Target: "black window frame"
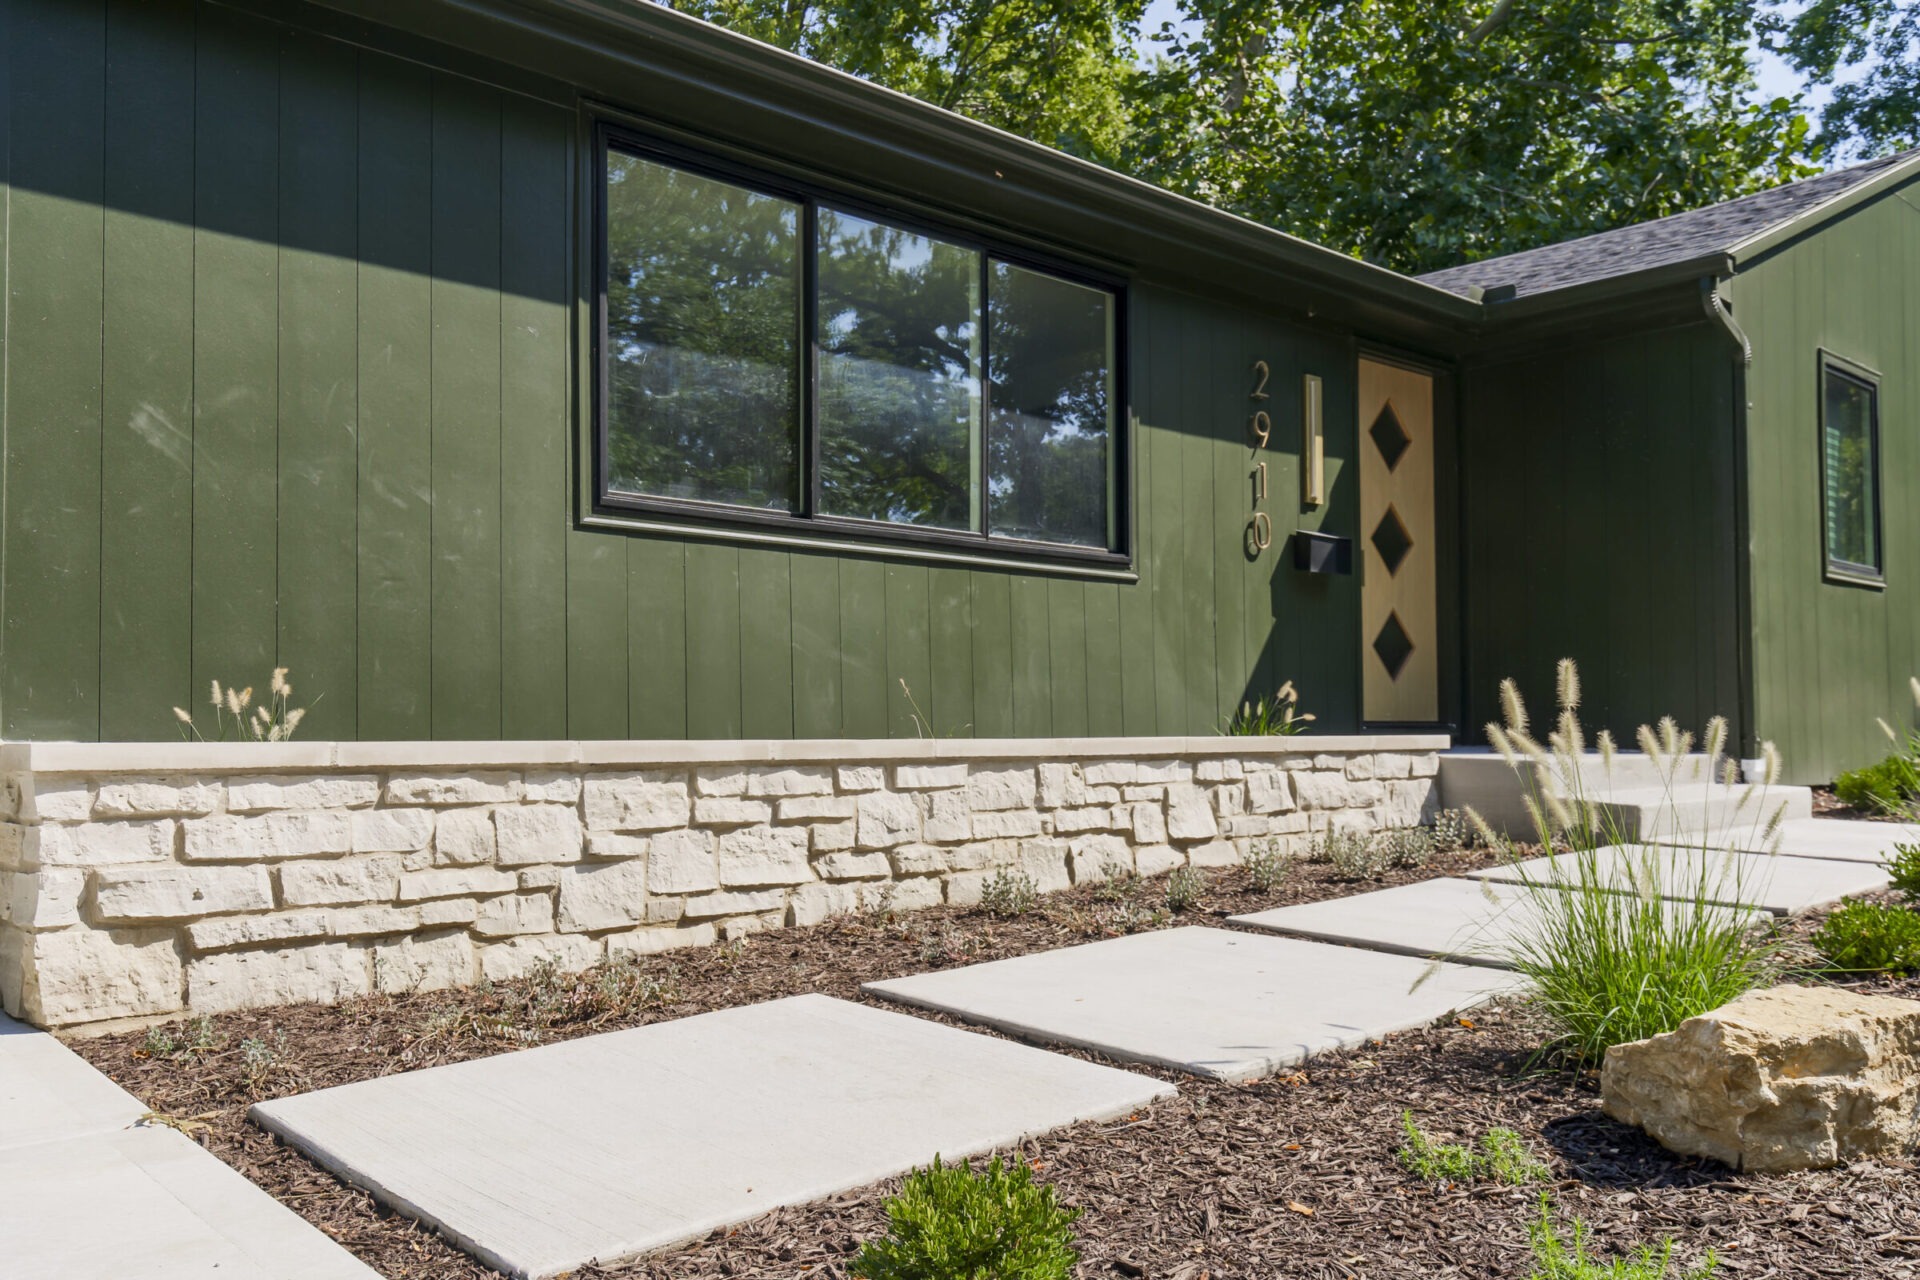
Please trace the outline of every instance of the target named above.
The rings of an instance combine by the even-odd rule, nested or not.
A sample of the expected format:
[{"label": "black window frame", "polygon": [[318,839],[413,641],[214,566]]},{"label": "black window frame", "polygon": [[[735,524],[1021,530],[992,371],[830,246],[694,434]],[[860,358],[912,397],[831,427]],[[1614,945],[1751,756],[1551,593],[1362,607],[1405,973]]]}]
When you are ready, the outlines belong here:
[{"label": "black window frame", "polygon": [[[1130,569],[1133,564],[1131,417],[1127,394],[1127,281],[1121,276],[1067,261],[866,197],[857,191],[789,177],[655,136],[619,121],[601,119],[594,123],[590,179],[593,203],[591,493],[596,515],[661,518],[748,532],[756,530],[823,542],[871,544],[875,553],[917,547],[974,553],[981,556],[1107,569]],[[801,212],[800,345],[802,351],[798,506],[793,512],[616,491],[609,486],[610,422],[609,335],[608,153],[614,150],[798,204]],[[981,337],[980,404],[980,529],[955,530],[824,514],[820,509],[818,285],[818,210],[822,205],[977,252],[980,256]],[[996,260],[1109,293],[1113,310],[1113,346],[1110,356],[1108,547],[1094,547],[991,535],[991,351],[989,279]]]},{"label": "black window frame", "polygon": [[[1823,579],[1831,583],[1883,589],[1886,583],[1886,544],[1884,534],[1884,497],[1881,416],[1881,375],[1863,365],[1823,349],[1818,354],[1815,389],[1819,464],[1819,502]],[[1868,481],[1872,499],[1874,551],[1879,562],[1871,566],[1837,558],[1832,549],[1829,504],[1831,496],[1828,468],[1827,386],[1830,377],[1838,377],[1868,390],[1870,407],[1868,430],[1870,457]]]}]

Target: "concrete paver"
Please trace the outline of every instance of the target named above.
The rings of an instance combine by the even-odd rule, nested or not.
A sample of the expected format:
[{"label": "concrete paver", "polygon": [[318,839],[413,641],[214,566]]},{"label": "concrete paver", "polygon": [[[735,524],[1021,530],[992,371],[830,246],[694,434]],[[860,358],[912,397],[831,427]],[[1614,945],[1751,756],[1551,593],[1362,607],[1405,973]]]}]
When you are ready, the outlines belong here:
[{"label": "concrete paver", "polygon": [[258,1103],[252,1118],[397,1210],[429,1223],[488,1264],[519,1277],[547,1277],[594,1260],[610,1262],[666,1247],[784,1206],[812,1201],[929,1163],[1006,1147],[1027,1136],[1081,1121],[1122,1116],[1176,1091],[1162,1081],[861,1004],[807,994]]},{"label": "concrete paver", "polygon": [[867,985],[865,990],[880,997],[953,1014],[1037,1042],[1083,1047],[1115,1058],[1151,1063],[1225,1081],[1253,1080],[1321,1052],[1423,1024],[1516,987],[1514,976],[1479,967],[1424,962],[1415,958],[1308,941],[1205,928],[1176,928]]}]

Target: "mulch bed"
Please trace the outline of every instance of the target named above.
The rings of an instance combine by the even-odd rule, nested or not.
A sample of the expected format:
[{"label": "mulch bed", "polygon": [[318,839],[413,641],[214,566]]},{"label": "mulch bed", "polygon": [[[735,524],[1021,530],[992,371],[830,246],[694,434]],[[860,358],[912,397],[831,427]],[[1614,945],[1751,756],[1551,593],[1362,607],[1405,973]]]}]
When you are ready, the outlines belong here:
[{"label": "mulch bed", "polygon": [[[1219,1280],[1229,1277],[1518,1277],[1529,1273],[1527,1230],[1550,1189],[1559,1215],[1584,1218],[1603,1252],[1675,1236],[1684,1259],[1714,1248],[1726,1276],[1857,1276],[1920,1270],[1920,1172],[1889,1161],[1818,1174],[1755,1176],[1676,1157],[1599,1113],[1595,1077],[1536,1057],[1545,1035],[1523,1003],[1315,1060],[1293,1075],[1232,1087],[1167,1073],[1183,1094],[1121,1123],[1083,1126],[1028,1143],[1021,1154],[1083,1214],[1081,1276]],[[1215,922],[1226,915],[1359,892],[1484,866],[1491,855],[1474,850],[1365,882],[1342,881],[1329,866],[1297,865],[1277,891],[1256,893],[1240,871],[1215,873],[1198,908],[1173,918],[1150,918],[1160,886],[1149,882],[1127,903],[1088,888],[1052,896],[1014,920],[946,907],[895,918],[848,918],[642,962],[643,986],[610,1011],[588,983],[524,984],[244,1012],[168,1029],[176,1041],[203,1044],[154,1055],[145,1032],[70,1041],[84,1057],[391,1279],[480,1280],[495,1273],[245,1123],[250,1102],[513,1049],[534,1021],[542,1043],[810,991],[858,1000],[861,982],[1065,946],[1135,929]],[[580,1276],[689,1280],[723,1277],[842,1276],[861,1239],[884,1231],[885,1184],[772,1215],[662,1255]],[[1426,1186],[1403,1171],[1395,1160],[1405,1108],[1436,1136],[1469,1140],[1498,1125],[1518,1130],[1553,1169],[1554,1182],[1530,1188]],[[1917,984],[1872,984],[1908,995]]]}]

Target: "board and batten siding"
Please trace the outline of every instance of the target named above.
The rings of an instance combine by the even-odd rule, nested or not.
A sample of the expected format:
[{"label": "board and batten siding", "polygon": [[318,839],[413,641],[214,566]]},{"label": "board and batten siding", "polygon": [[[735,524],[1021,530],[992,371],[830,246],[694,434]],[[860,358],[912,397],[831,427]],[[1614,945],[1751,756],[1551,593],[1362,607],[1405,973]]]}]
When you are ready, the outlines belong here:
[{"label": "board and batten siding", "polygon": [[1599,339],[1579,339],[1465,371],[1460,463],[1464,476],[1469,714],[1475,727],[1500,717],[1498,686],[1503,677],[1516,679],[1542,737],[1552,722],[1557,660],[1574,657],[1582,676],[1582,718],[1590,735],[1605,727],[1629,750],[1637,727],[1669,715],[1696,735],[1711,715],[1724,715],[1738,732],[1739,694],[1731,344],[1723,332],[1703,323]]},{"label": "board and batten siding", "polygon": [[[883,737],[915,734],[903,679],[940,735],[1207,734],[1243,699],[1292,678],[1326,730],[1354,727],[1359,683],[1356,580],[1307,577],[1287,567],[1286,535],[1299,525],[1355,536],[1353,341],[1140,282],[1130,292],[1128,369],[1135,426],[1135,584],[662,536],[580,525],[574,495],[577,421],[576,107],[437,66],[192,0],[0,0],[0,161],[5,191],[4,547],[0,552],[0,734],[15,740],[172,738],[175,704],[202,709],[211,679],[262,685],[271,666],[290,666],[310,737],[336,739]],[[1275,546],[1249,560],[1251,366],[1272,365],[1273,448],[1267,454]],[[1309,512],[1298,506],[1299,383],[1307,372],[1326,379],[1330,503]]]},{"label": "board and batten siding", "polygon": [[[1883,719],[1903,731],[1915,722],[1908,678],[1920,672],[1920,391],[1920,289],[1920,183],[1875,199],[1742,269],[1726,290],[1752,343],[1749,432],[1756,719],[1760,734],[1778,742],[1793,780],[1819,783],[1884,757],[1891,748],[1875,721]],[[1822,349],[1878,372],[1885,587],[1881,589],[1825,581],[1817,358]]]}]

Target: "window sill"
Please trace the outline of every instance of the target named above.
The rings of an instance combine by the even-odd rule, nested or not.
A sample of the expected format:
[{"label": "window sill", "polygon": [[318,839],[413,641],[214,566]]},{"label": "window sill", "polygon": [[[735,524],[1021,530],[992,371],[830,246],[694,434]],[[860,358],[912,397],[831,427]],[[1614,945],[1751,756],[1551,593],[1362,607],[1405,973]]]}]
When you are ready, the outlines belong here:
[{"label": "window sill", "polygon": [[1860,588],[1877,591],[1885,591],[1887,583],[1884,574],[1874,574],[1864,571],[1853,571],[1840,566],[1828,565],[1824,571],[1823,580],[1828,584]]},{"label": "window sill", "polygon": [[991,569],[1097,581],[1136,583],[1139,575],[1126,555],[1098,552],[1052,556],[1030,544],[1015,544],[1017,550],[983,541],[942,540],[910,541],[849,531],[842,526],[798,527],[800,522],[735,524],[698,516],[598,507],[581,519],[583,527],[670,535],[689,539]]}]

